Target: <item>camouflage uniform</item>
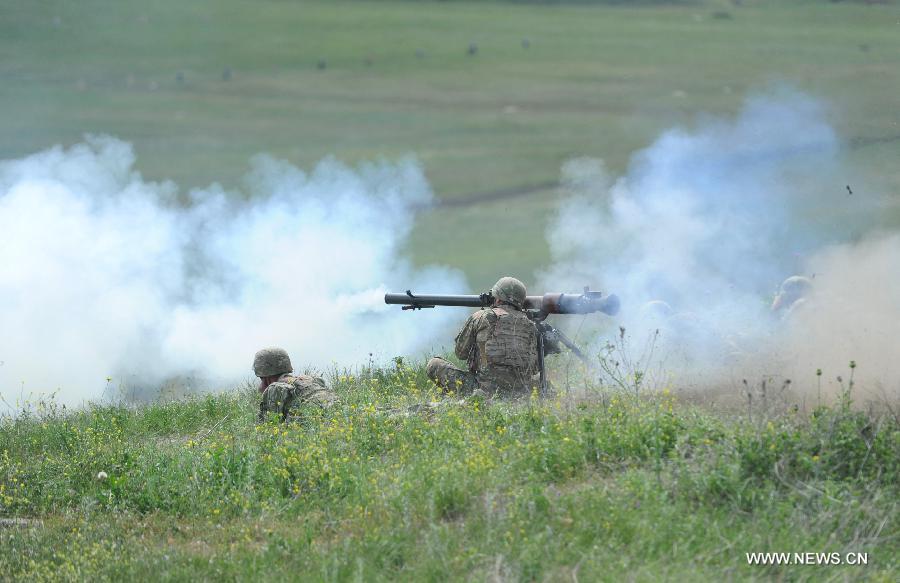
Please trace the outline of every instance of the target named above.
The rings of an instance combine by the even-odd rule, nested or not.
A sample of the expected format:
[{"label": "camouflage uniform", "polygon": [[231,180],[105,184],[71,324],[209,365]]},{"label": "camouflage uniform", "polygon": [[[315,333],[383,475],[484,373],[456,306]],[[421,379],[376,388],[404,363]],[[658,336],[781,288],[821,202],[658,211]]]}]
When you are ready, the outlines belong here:
[{"label": "camouflage uniform", "polygon": [[[538,345],[539,332],[534,324],[520,308],[525,298],[525,287],[517,280],[513,280],[517,295],[503,294],[503,284],[512,285],[509,281],[513,278],[502,278],[494,287],[493,294],[504,303],[477,311],[469,317],[455,340],[455,356],[467,362],[469,370],[464,370],[439,357],[432,358],[427,364],[426,372],[433,381],[446,390],[451,390],[459,394],[470,394],[479,388],[489,395],[509,396],[528,394],[539,385]],[[557,352],[558,348],[555,344],[546,342],[545,353]]]},{"label": "camouflage uniform", "polygon": [[324,380],[320,378],[307,375],[295,375],[291,373],[285,373],[267,387],[263,393],[259,414],[259,421],[264,421],[270,413],[275,413],[283,421],[290,421],[299,419],[302,415],[302,410],[308,406],[312,406],[324,409],[334,404],[336,397],[328,388]]},{"label": "camouflage uniform", "polygon": [[302,409],[310,406],[322,409],[333,404],[337,399],[321,378],[307,375],[295,375],[287,352],[280,347],[263,348],[255,354],[253,366],[254,373],[263,380],[275,378],[262,393],[258,419],[261,423],[271,414],[276,414],[282,422],[302,418]]}]

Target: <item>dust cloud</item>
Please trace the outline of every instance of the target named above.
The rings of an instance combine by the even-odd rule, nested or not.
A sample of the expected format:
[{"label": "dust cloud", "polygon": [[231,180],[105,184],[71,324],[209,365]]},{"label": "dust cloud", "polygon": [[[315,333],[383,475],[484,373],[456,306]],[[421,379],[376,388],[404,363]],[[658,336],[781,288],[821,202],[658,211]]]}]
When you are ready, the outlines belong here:
[{"label": "dust cloud", "polygon": [[[749,98],[735,119],[700,119],[695,127],[669,130],[633,158],[626,176],[612,180],[599,159],[573,159],[562,170],[567,192],[547,233],[554,263],[538,276],[547,285],[577,289],[586,282],[621,296],[623,309],[616,323],[584,336],[596,351],[608,343],[624,344],[634,361],[659,384],[681,387],[729,389],[766,379],[792,380],[793,390],[834,393],[849,383],[850,360],[858,365],[853,372],[857,390],[896,394],[900,386],[900,234],[877,230],[879,214],[889,208],[888,197],[870,191],[851,193],[841,139],[828,122],[830,112],[821,102],[785,88]],[[796,310],[775,312],[770,307],[782,281],[793,274],[808,277],[813,291]]]}]

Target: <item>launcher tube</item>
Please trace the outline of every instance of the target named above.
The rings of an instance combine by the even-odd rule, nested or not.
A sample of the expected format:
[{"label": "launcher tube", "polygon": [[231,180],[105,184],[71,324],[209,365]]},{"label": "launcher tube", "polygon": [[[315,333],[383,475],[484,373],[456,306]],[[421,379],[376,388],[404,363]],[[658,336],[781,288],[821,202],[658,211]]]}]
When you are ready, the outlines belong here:
[{"label": "launcher tube", "polygon": [[441,306],[470,307],[485,307],[493,304],[493,298],[490,294],[474,295],[425,295],[402,293],[387,293],[385,296],[385,303],[398,305],[411,306],[415,308]]},{"label": "launcher tube", "polygon": [[[614,316],[619,310],[619,299],[616,295],[603,296],[598,292],[587,291],[582,294],[571,294],[551,293],[540,296],[527,296],[524,306],[526,310],[537,312],[544,316],[551,314],[585,314],[599,312]],[[479,308],[493,305],[494,299],[490,293],[475,295],[419,295],[409,291],[405,293],[389,293],[385,295],[385,304],[401,305],[406,309],[432,308],[438,306],[465,307]]]}]

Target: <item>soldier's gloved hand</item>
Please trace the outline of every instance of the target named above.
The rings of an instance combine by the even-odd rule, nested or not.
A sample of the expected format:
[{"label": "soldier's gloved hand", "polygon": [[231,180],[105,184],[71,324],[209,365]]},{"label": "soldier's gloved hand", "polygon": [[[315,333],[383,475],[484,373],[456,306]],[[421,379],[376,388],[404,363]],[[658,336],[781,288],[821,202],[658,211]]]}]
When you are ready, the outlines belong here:
[{"label": "soldier's gloved hand", "polygon": [[556,329],[549,326],[547,326],[542,333],[543,337],[544,354],[547,355],[561,353],[561,348],[560,346],[561,342],[560,335]]},{"label": "soldier's gloved hand", "polygon": [[556,329],[550,328],[543,332],[544,340],[546,342],[555,344],[559,342],[559,335]]}]

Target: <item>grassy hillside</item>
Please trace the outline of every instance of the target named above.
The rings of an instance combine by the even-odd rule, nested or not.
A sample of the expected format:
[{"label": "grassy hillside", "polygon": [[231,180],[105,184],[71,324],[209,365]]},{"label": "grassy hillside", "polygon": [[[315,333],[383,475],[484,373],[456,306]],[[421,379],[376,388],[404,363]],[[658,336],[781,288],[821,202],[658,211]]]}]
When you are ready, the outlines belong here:
[{"label": "grassy hillside", "polygon": [[[56,143],[76,143],[84,132],[108,132],[135,143],[140,169],[151,179],[171,178],[187,188],[216,181],[235,185],[251,155],[265,150],[306,167],[330,153],[348,161],[417,154],[440,199],[470,199],[484,193],[553,184],[563,161],[582,154],[604,157],[614,173],[624,172],[630,154],[672,124],[689,123],[699,114],[730,114],[748,93],[783,81],[825,99],[834,109],[834,123],[846,138],[862,138],[852,155],[872,181],[897,192],[897,141],[877,141],[900,134],[895,95],[900,94],[900,7],[820,2],[704,2],[656,6],[548,5],[493,2],[203,1],[113,2],[99,0],[0,3],[0,158],[17,157]],[[410,252],[419,263],[439,261],[465,269],[476,288],[490,284],[499,270],[528,275],[548,259],[542,232],[556,195],[544,186],[525,197],[468,207],[452,207],[421,216]]]},{"label": "grassy hillside", "polygon": [[[731,414],[688,405],[668,394],[597,391],[588,399],[531,400],[510,404],[435,398],[420,370],[403,366],[390,370],[367,369],[332,376],[342,404],[323,414],[311,414],[303,424],[254,424],[257,397],[252,390],[140,407],[95,407],[68,413],[46,404],[0,426],[0,574],[11,580],[350,580],[539,580],[543,581],[700,580],[848,580],[895,581],[900,570],[897,482],[900,477],[900,426],[895,416],[852,411],[848,395],[834,407],[803,411],[771,404]],[[868,553],[868,566],[748,566],[746,552]]]}]

